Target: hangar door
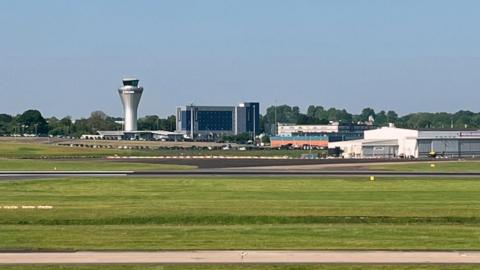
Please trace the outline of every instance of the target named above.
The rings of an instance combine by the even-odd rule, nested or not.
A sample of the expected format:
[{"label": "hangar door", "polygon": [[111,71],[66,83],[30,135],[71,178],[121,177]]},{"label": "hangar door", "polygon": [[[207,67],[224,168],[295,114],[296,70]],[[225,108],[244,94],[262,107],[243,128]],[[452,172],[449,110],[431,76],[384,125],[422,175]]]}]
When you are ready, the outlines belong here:
[{"label": "hangar door", "polygon": [[435,151],[437,154],[449,157],[469,157],[480,156],[480,139],[427,139],[419,139],[418,141],[419,157],[427,157],[430,151]]},{"label": "hangar door", "polygon": [[374,146],[363,146],[362,149],[363,157],[370,158],[392,158],[397,157],[398,153],[398,146],[390,145],[378,145]]}]

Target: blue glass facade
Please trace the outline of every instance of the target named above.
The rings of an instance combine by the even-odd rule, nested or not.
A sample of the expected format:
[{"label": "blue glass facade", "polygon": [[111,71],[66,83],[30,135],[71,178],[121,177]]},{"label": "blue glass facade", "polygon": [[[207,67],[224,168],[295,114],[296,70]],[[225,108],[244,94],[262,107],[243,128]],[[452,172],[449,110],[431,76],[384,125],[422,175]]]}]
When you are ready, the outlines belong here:
[{"label": "blue glass facade", "polygon": [[198,130],[203,131],[229,131],[233,129],[232,123],[233,121],[233,115],[232,111],[198,111],[197,114]]},{"label": "blue glass facade", "polygon": [[[257,134],[259,130],[259,112],[260,108],[259,107],[259,103],[245,103],[246,111],[246,130],[247,132],[251,132],[255,131]],[[254,130],[254,126],[255,124],[255,128]]]},{"label": "blue glass facade", "polygon": [[182,118],[181,125],[181,129],[184,130],[190,131],[191,129],[191,111],[189,110],[182,110],[181,113],[181,120]]},{"label": "blue glass facade", "polygon": [[[254,132],[258,134],[260,127],[260,108],[259,103],[254,102],[252,103],[242,103],[237,106],[202,106],[188,105],[184,107],[177,107],[177,131],[185,134],[191,137],[212,138],[221,135],[235,135],[245,133],[250,133]],[[192,130],[192,120],[193,122],[193,133]]]}]

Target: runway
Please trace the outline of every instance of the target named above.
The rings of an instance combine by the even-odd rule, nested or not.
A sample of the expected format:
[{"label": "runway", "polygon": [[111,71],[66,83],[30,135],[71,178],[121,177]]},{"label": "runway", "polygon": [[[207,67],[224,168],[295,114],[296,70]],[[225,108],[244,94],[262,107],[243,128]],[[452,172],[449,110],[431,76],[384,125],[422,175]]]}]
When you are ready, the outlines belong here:
[{"label": "runway", "polygon": [[143,252],[70,252],[0,253],[0,264],[152,264],[156,263],[161,264],[229,264],[252,263],[267,264],[265,263],[280,264],[305,263],[358,264],[480,264],[480,251],[467,252],[447,251],[242,251],[177,251]]},{"label": "runway", "polygon": [[151,178],[174,177],[206,177],[210,176],[221,177],[320,177],[348,177],[371,176],[396,177],[453,177],[457,178],[468,177],[480,177],[480,172],[412,172],[390,171],[361,171],[339,170],[293,170],[255,169],[245,168],[243,169],[210,169],[188,170],[162,171],[4,171],[0,172],[0,180],[40,179],[45,178],[80,177],[147,177]]},{"label": "runway", "polygon": [[356,166],[354,167],[384,164],[416,163],[441,162],[450,162],[453,160],[441,159],[434,160],[430,159],[275,159],[266,157],[260,158],[234,158],[230,157],[220,158],[210,158],[206,157],[200,158],[188,157],[180,158],[148,158],[130,157],[128,158],[108,158],[107,160],[114,162],[118,162],[162,164],[170,164],[194,166],[201,169],[213,169],[257,167],[277,167],[306,166]]},{"label": "runway", "polygon": [[434,177],[480,177],[480,172],[464,172],[460,173],[450,172],[407,172],[385,171],[360,171],[338,170],[267,170],[249,169],[246,168],[242,169],[214,169],[204,170],[182,171],[167,171],[145,172],[134,172],[126,175],[130,176],[197,176],[274,176],[282,177],[283,176],[316,176],[320,177],[337,176],[347,177],[366,176],[380,176],[403,177],[419,177],[423,176]]}]

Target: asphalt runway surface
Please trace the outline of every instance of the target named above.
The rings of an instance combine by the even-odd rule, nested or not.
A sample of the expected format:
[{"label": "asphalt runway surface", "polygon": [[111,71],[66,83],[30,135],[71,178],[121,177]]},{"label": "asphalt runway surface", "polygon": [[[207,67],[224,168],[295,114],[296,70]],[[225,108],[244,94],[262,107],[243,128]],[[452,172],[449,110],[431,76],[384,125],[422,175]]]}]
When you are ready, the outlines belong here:
[{"label": "asphalt runway surface", "polygon": [[413,178],[414,177],[460,178],[471,177],[480,177],[480,172],[464,172],[460,173],[450,172],[404,172],[382,171],[349,171],[343,170],[335,171],[281,170],[229,169],[205,169],[201,170],[193,170],[161,171],[130,172],[120,171],[102,171],[91,172],[85,171],[24,171],[0,172],[0,181],[17,180],[29,180],[55,178],[92,177],[144,177],[153,178],[182,177],[200,178],[209,176],[216,177],[308,177],[316,177],[320,180],[324,177],[357,177],[362,176],[399,177]]},{"label": "asphalt runway surface", "polygon": [[128,158],[108,159],[109,161],[120,162],[132,162],[158,164],[165,164],[186,165],[195,166],[201,169],[214,168],[227,168],[250,167],[284,166],[322,165],[340,165],[342,164],[355,166],[358,165],[367,165],[377,163],[397,163],[439,161],[452,161],[447,159],[395,159],[284,159],[262,158],[230,158],[225,158]]},{"label": "asphalt runway surface", "polygon": [[[373,176],[398,177],[480,177],[480,172],[409,172],[376,170],[378,171],[369,170],[367,165],[374,164],[392,164],[391,160],[382,160],[378,159],[372,160],[258,160],[258,165],[274,164],[276,165],[269,166],[231,167],[224,168],[221,166],[235,162],[240,162],[236,164],[238,165],[252,162],[252,160],[237,159],[229,160],[220,160],[186,159],[175,160],[161,159],[161,161],[178,162],[205,162],[209,164],[217,162],[226,162],[218,168],[204,168],[188,170],[132,171],[0,171],[0,180],[11,180],[34,179],[68,177],[147,177],[204,177],[208,176],[229,177],[298,177],[306,176],[315,177],[330,177],[335,176],[340,177]],[[143,162],[149,161],[154,163],[160,161],[157,159],[142,159]],[[283,165],[276,164],[277,161],[288,162]],[[415,160],[406,162],[428,162]],[[302,165],[295,165],[298,161]]]},{"label": "asphalt runway surface", "polygon": [[208,264],[223,263],[227,264],[254,263],[291,264],[296,263],[319,263],[354,264],[480,264],[480,251],[469,252],[445,251],[163,251],[159,252],[66,252],[0,253],[0,264],[155,264],[183,264],[187,263]]}]

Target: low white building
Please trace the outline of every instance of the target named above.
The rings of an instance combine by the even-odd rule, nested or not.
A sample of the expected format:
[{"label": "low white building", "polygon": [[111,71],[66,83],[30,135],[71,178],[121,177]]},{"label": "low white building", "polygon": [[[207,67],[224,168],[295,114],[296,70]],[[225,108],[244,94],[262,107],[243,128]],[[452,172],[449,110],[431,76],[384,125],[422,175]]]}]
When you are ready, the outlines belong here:
[{"label": "low white building", "polygon": [[149,140],[147,141],[157,140],[180,141],[184,139],[184,135],[181,133],[159,130],[153,131],[97,131],[98,134],[94,135],[90,135],[86,134],[81,136],[81,139],[104,140]]},{"label": "low white building", "polygon": [[364,158],[387,157],[394,157],[403,156],[408,157],[413,156],[417,156],[417,146],[418,130],[405,129],[392,127],[384,127],[377,129],[364,131],[364,139],[359,140],[336,142],[329,143],[329,148],[334,148],[339,147],[343,152],[343,156],[349,158]]},{"label": "low white building", "polygon": [[339,127],[340,127],[338,123],[326,125],[299,125],[287,123],[278,123],[277,126],[277,135],[280,136],[284,136],[301,133],[302,134],[308,134],[312,133],[316,134],[325,133],[337,133],[340,131]]},{"label": "low white building", "polygon": [[391,126],[372,130],[365,131],[364,135],[364,139],[351,141],[333,142],[329,143],[329,148],[341,148],[343,157],[350,158],[384,158],[407,157],[427,157],[430,152],[434,152],[445,157],[471,157],[480,156],[480,131],[441,129],[418,130],[398,128]]}]

